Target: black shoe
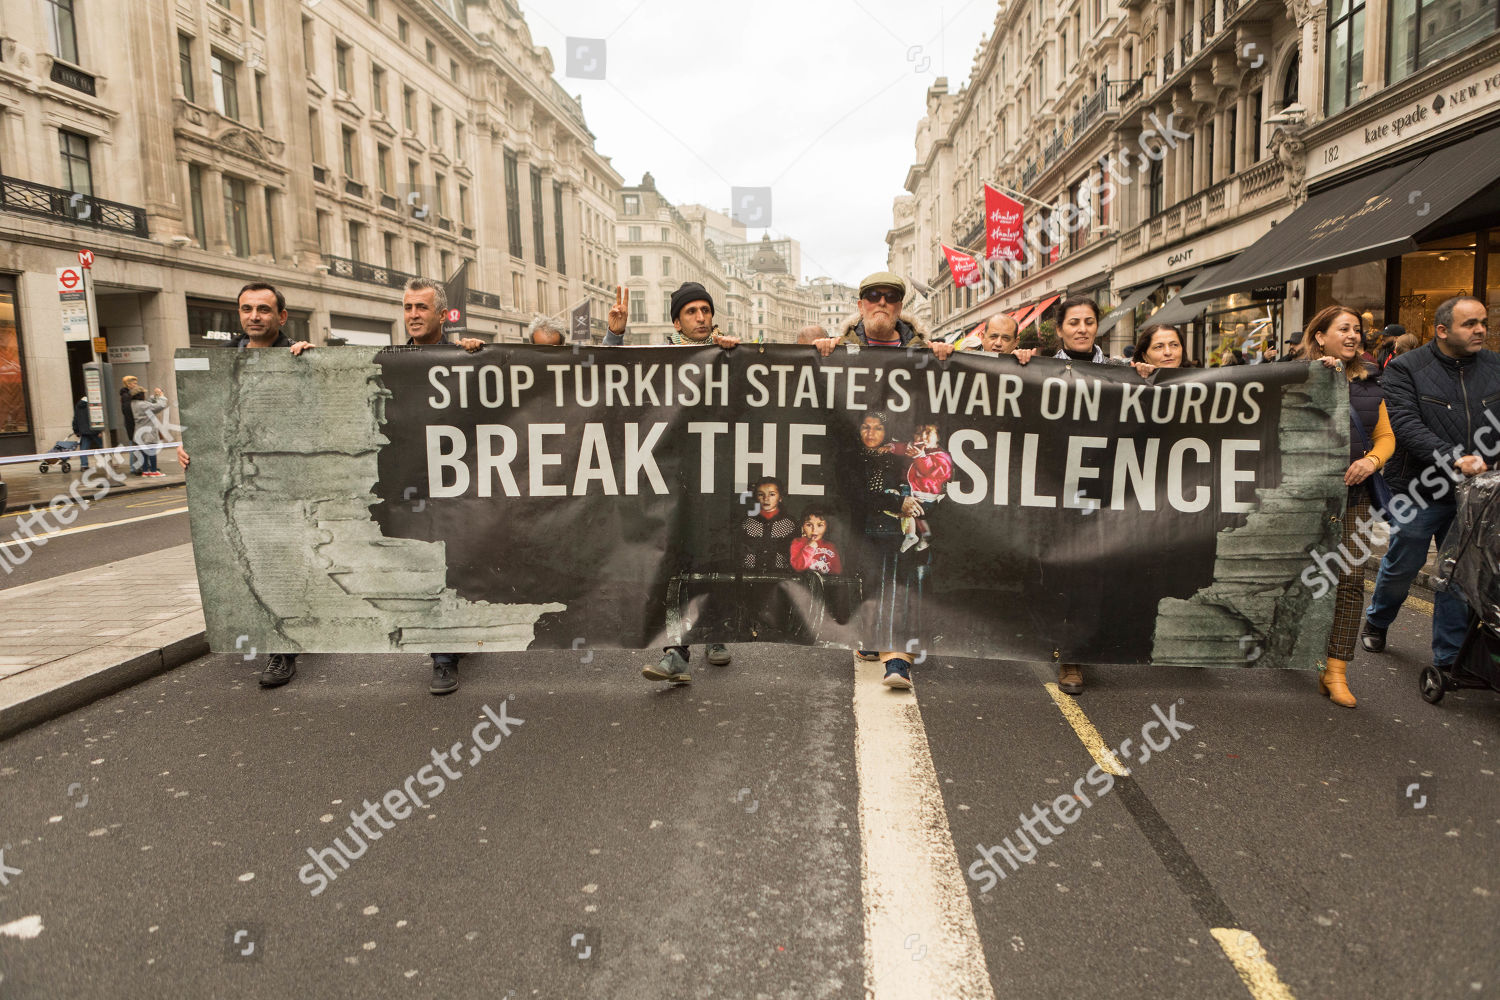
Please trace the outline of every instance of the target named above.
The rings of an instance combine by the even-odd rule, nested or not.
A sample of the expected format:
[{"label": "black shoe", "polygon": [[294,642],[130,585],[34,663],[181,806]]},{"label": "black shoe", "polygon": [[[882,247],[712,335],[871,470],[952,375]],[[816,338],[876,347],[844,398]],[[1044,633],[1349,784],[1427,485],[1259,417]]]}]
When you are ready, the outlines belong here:
[{"label": "black shoe", "polygon": [[433,664],[433,672],[429,692],[434,695],[441,695],[451,693],[458,689],[458,656],[450,654],[434,654],[432,658]]},{"label": "black shoe", "polygon": [[1363,624],[1362,633],[1360,639],[1363,647],[1367,652],[1378,653],[1385,652],[1387,641],[1387,629],[1374,626],[1366,619]]},{"label": "black shoe", "polygon": [[296,675],[296,654],[270,654],[267,665],[260,675],[259,684],[263,689],[285,685]]},{"label": "black shoe", "polygon": [[731,655],[726,645],[722,644],[710,644],[706,646],[706,659],[710,664],[718,666],[728,665],[731,660]]}]

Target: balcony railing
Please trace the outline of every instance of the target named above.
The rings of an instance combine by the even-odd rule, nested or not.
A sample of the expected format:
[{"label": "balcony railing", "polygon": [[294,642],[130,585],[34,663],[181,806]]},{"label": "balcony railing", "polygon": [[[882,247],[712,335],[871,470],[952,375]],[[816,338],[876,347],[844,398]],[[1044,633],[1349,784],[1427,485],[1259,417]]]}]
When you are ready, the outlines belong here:
[{"label": "balcony railing", "polygon": [[452,221],[446,218],[439,218],[438,223],[438,227],[443,230],[451,232],[453,229],[453,225]]},{"label": "balcony railing", "polygon": [[330,275],[390,288],[402,288],[408,280],[416,276],[390,268],[351,259],[324,254],[323,259],[329,270]]},{"label": "balcony railing", "polygon": [[1240,0],[1221,0],[1223,11],[1226,21],[1237,9],[1240,4]]},{"label": "balcony railing", "polygon": [[1174,72],[1174,51],[1169,47],[1162,55],[1162,63],[1164,78],[1170,77]]},{"label": "balcony railing", "polygon": [[461,235],[464,240],[473,240],[475,233],[474,228],[467,226],[463,226],[461,229]]},{"label": "balcony railing", "polygon": [[1036,161],[1034,160],[1028,163],[1022,174],[1021,181],[1021,189],[1025,192],[1034,182],[1039,172],[1039,167]]},{"label": "balcony railing", "polygon": [[96,87],[95,78],[91,75],[67,66],[54,60],[51,69],[50,77],[52,81],[92,96],[96,96]]},{"label": "balcony railing", "polygon": [[1206,45],[1208,41],[1214,34],[1216,30],[1216,18],[1215,11],[1211,3],[1207,11],[1200,20],[1202,42]]},{"label": "balcony railing", "polygon": [[350,179],[345,179],[344,188],[346,194],[356,197],[363,198],[365,193],[365,188],[363,184],[357,181]]},{"label": "balcony railing", "polygon": [[60,221],[144,238],[148,238],[147,217],[144,209],[11,177],[0,174],[0,210]]},{"label": "balcony railing", "polygon": [[1184,65],[1185,66],[1194,49],[1194,33],[1190,30],[1180,38],[1180,48]]},{"label": "balcony railing", "polygon": [[382,194],[380,200],[381,207],[387,210],[394,211],[399,211],[399,203],[393,195],[387,194]]},{"label": "balcony railing", "polygon": [[501,298],[496,294],[470,289],[468,293],[468,304],[475,305],[496,310],[502,309]]},{"label": "balcony railing", "polygon": [[314,164],[312,170],[315,183],[323,184],[327,183],[327,172],[326,168]]},{"label": "balcony railing", "polygon": [[1118,106],[1123,106],[1143,93],[1145,75],[1133,81],[1111,83],[1110,86],[1116,88],[1116,101]]}]

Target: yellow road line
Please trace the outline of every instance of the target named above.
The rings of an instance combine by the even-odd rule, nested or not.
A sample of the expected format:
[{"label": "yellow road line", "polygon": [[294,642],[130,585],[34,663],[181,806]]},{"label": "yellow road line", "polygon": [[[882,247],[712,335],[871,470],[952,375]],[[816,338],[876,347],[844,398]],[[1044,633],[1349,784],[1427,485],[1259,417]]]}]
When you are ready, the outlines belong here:
[{"label": "yellow road line", "polygon": [[1211,932],[1233,964],[1245,986],[1256,1000],[1294,1000],[1293,994],[1280,979],[1276,969],[1267,958],[1265,949],[1252,932],[1231,928],[1212,928]]},{"label": "yellow road line", "polygon": [[1074,698],[1061,692],[1056,683],[1048,682],[1045,686],[1049,694],[1095,761],[1104,771],[1117,776],[1127,776],[1131,772],[1121,764],[1079,706]]}]

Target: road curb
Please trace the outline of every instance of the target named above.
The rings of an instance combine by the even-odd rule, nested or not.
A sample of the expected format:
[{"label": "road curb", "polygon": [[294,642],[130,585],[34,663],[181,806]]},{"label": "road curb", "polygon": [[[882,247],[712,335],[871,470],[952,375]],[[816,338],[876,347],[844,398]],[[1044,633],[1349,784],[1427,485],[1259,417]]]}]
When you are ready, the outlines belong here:
[{"label": "road curb", "polygon": [[166,643],[159,648],[144,650],[122,660],[92,669],[81,668],[91,651],[75,654],[24,672],[36,675],[22,680],[19,675],[6,680],[42,686],[35,693],[0,705],[0,739],[7,739],[25,730],[44,723],[209,653],[205,630]]}]

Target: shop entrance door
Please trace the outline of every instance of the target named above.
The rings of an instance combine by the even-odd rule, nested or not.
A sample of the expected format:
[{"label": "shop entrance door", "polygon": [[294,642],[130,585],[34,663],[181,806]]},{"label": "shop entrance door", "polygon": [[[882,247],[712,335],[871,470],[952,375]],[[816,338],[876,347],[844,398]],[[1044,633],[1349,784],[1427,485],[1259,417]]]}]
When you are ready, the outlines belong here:
[{"label": "shop entrance door", "polygon": [[20,455],[37,453],[27,388],[23,333],[21,329],[15,278],[0,274],[0,455]]}]

